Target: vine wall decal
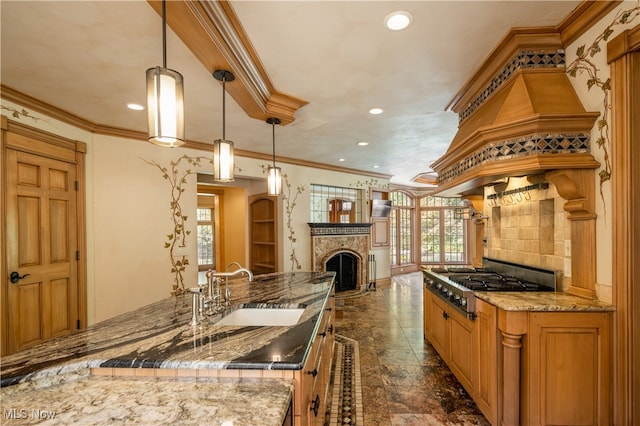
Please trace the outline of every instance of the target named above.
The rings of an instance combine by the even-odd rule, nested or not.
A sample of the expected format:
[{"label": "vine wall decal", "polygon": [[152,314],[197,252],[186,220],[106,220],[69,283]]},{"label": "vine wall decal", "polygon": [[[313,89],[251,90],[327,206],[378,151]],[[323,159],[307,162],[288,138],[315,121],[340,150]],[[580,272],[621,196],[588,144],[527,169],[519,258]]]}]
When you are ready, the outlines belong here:
[{"label": "vine wall decal", "polygon": [[14,108],[1,105],[0,104],[0,109],[5,110],[11,112],[11,116],[16,119],[27,118],[32,120],[36,122],[39,121],[46,121],[41,118],[37,117],[36,117],[30,114],[27,110],[23,108],[20,110],[18,110]]},{"label": "vine wall decal", "polygon": [[384,185],[380,185],[379,180],[373,178],[368,180],[362,181],[359,180],[355,183],[350,184],[349,186],[357,188],[373,187],[378,188],[387,188],[387,190],[390,186],[388,183]]},{"label": "vine wall decal", "polygon": [[579,75],[586,73],[588,77],[587,84],[588,91],[595,87],[599,88],[603,93],[603,110],[600,117],[596,123],[597,129],[599,134],[596,141],[597,146],[603,150],[604,162],[603,168],[599,171],[600,185],[600,195],[604,202],[603,185],[610,180],[612,174],[611,161],[609,155],[609,149],[611,142],[610,137],[609,118],[611,106],[610,101],[611,82],[610,78],[604,79],[601,76],[600,71],[592,59],[597,53],[602,52],[601,43],[609,40],[614,32],[614,27],[621,25],[628,24],[640,15],[640,4],[630,9],[624,10],[617,13],[613,21],[606,27],[602,33],[597,36],[589,46],[585,44],[578,47],[576,51],[577,58],[567,66],[566,70],[569,75],[574,78]]},{"label": "vine wall decal", "polygon": [[289,257],[291,264],[291,271],[298,270],[302,268],[296,254],[295,242],[297,241],[293,227],[292,220],[293,212],[296,206],[296,202],[299,195],[303,193],[305,189],[305,185],[300,185],[295,188],[295,191],[292,190],[292,185],[289,181],[287,173],[282,173],[283,185],[283,193],[282,195],[285,208],[285,218],[288,234],[287,238],[291,242],[292,246],[291,253]]},{"label": "vine wall decal", "polygon": [[193,157],[184,155],[175,161],[171,161],[169,168],[163,166],[155,161],[149,161],[143,158],[144,162],[159,169],[164,179],[169,183],[171,190],[171,197],[170,206],[173,229],[171,233],[166,235],[166,239],[164,247],[169,249],[169,254],[171,265],[171,272],[174,277],[174,282],[172,288],[172,295],[178,295],[185,292],[184,279],[183,274],[189,261],[186,255],[176,255],[176,248],[185,248],[187,245],[187,238],[190,234],[190,231],[186,229],[185,225],[188,219],[188,215],[184,213],[180,201],[181,197],[185,190],[184,186],[187,182],[187,177],[198,172],[190,167],[181,171],[180,166],[184,160],[188,166],[200,168],[203,163],[213,164],[212,159],[203,156]]}]

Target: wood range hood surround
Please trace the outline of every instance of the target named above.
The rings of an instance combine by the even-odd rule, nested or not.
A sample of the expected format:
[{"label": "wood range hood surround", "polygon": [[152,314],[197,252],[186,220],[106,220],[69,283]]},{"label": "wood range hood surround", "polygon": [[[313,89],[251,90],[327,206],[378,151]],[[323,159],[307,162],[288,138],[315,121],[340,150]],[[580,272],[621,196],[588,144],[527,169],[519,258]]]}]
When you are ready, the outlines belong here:
[{"label": "wood range hood surround", "polygon": [[531,30],[515,29],[509,32],[471,79],[460,91],[449,106],[460,118],[459,129],[445,155],[430,165],[438,174],[438,186],[436,193],[445,196],[455,196],[478,192],[485,185],[508,176],[523,176],[544,173],[549,170],[566,169],[594,169],[600,166],[590,153],[589,139],[591,130],[600,112],[585,111],[566,73],[562,41],[560,32],[540,29]]},{"label": "wood range hood surround", "polygon": [[566,73],[563,42],[559,32],[539,28],[534,30],[516,29],[510,31],[451,103],[450,108],[460,116],[459,129],[446,154],[430,166],[438,173],[438,187],[433,193],[442,196],[458,196],[476,198],[483,193],[483,187],[508,177],[535,176],[536,180],[545,180],[554,184],[560,196],[565,200],[564,209],[571,224],[572,282],[567,292],[595,299],[595,171],[600,165],[590,152],[590,133],[600,113],[585,111]]}]

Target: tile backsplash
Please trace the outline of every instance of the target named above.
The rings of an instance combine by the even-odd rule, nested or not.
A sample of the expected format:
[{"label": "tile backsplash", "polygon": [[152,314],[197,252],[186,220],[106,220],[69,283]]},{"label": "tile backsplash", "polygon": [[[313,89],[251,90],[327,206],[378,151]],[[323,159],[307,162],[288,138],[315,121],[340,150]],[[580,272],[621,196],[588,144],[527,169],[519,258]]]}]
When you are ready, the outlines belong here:
[{"label": "tile backsplash", "polygon": [[565,250],[571,243],[570,224],[562,207],[566,201],[561,198],[552,184],[542,188],[526,190],[524,189],[533,185],[527,178],[510,178],[508,182],[484,188],[484,214],[489,216],[485,226],[485,240],[484,255],[489,257],[521,264],[556,270],[559,274],[558,289],[566,289],[570,283],[570,251]]}]

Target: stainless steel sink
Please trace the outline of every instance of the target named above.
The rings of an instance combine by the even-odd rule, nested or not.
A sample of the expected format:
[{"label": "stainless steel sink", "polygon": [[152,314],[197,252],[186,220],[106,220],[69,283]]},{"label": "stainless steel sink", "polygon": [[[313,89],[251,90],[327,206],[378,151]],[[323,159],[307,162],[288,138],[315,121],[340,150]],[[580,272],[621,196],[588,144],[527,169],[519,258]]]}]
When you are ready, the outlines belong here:
[{"label": "stainless steel sink", "polygon": [[240,307],[227,314],[212,326],[291,326],[297,324],[305,308],[266,308]]}]

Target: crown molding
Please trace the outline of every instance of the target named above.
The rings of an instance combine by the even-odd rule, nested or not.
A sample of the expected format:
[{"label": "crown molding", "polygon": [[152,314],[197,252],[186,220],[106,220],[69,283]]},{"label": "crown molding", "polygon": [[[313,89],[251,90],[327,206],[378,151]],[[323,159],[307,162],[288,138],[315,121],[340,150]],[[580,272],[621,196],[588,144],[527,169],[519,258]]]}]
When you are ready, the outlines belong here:
[{"label": "crown molding", "polygon": [[596,23],[603,18],[612,10],[622,3],[622,1],[599,1],[585,0],[578,6],[556,27],[562,38],[563,45],[567,46],[572,43]]},{"label": "crown molding", "polygon": [[26,108],[39,112],[46,115],[51,118],[67,123],[73,126],[90,132],[94,132],[96,125],[90,121],[58,108],[27,95],[3,84],[0,84],[0,93],[2,98]]},{"label": "crown molding", "polygon": [[[309,102],[276,90],[264,68],[260,59],[229,2],[199,0],[201,1],[167,1],[167,24],[211,74],[214,70],[224,69],[233,73],[236,81],[241,84],[228,84],[226,90],[249,117],[263,121],[271,117],[279,118],[284,126],[295,121],[295,112]],[[147,0],[156,13],[161,14],[161,2],[156,0]]]}]

